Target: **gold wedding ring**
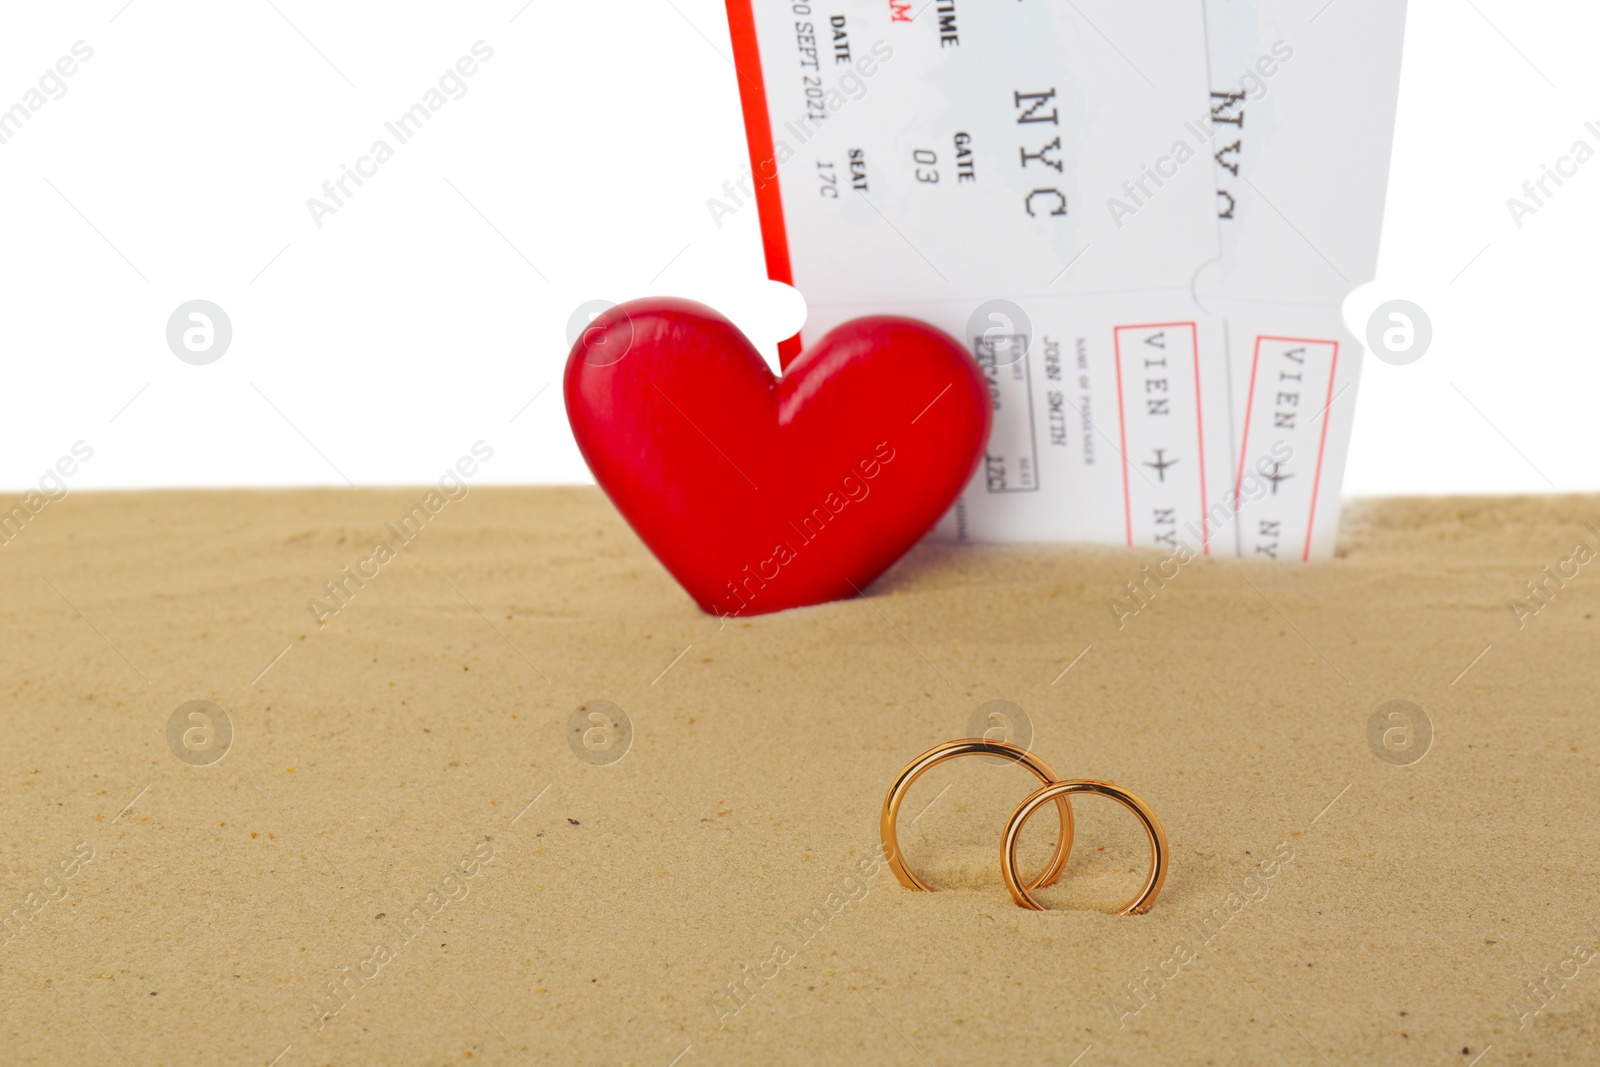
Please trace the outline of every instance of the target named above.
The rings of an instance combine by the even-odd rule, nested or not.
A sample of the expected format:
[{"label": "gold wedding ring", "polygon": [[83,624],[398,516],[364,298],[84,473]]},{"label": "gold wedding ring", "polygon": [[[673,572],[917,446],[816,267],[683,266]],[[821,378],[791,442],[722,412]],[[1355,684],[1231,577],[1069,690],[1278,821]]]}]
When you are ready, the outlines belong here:
[{"label": "gold wedding ring", "polygon": [[1151,847],[1151,869],[1145,885],[1139,894],[1115,914],[1141,914],[1151,907],[1163,884],[1167,868],[1168,847],[1163,828],[1151,809],[1138,797],[1110,783],[1085,779],[1049,783],[1028,796],[1013,813],[1004,833],[1001,850],[1001,866],[1003,877],[1014,900],[1019,906],[1032,910],[1044,910],[1043,906],[1027,891],[1038,886],[1023,887],[1016,870],[1018,840],[1023,826],[1039,807],[1053,801],[1059,804],[1072,794],[1089,794],[1107,797],[1125,806],[1139,818],[1149,836]]},{"label": "gold wedding ring", "polygon": [[[900,808],[912,784],[925,772],[944,761],[970,755],[992,755],[1011,760],[1026,767],[1048,787],[1060,784],[1060,779],[1042,760],[1022,748],[1003,742],[972,738],[944,743],[919,756],[902,771],[886,795],[880,819],[880,830],[885,856],[898,881],[910,890],[933,891],[931,887],[908,868],[898,847],[897,819]],[[1061,831],[1056,849],[1047,868],[1028,888],[1037,888],[1055,883],[1067,861],[1073,841],[1073,816],[1067,796],[1063,793],[1054,798],[1059,811]],[[1015,843],[1011,847],[1012,864],[1008,869],[1008,886],[1015,877]]]},{"label": "gold wedding ring", "polygon": [[[1086,779],[1060,780],[1045,762],[1023,748],[1004,742],[970,738],[943,743],[919,756],[902,770],[885,797],[880,819],[880,832],[885,856],[898,881],[908,889],[931,892],[933,888],[908,868],[898,847],[897,824],[899,810],[912,785],[925,772],[944,761],[970,755],[993,755],[1016,762],[1029,769],[1043,784],[1015,809],[1002,834],[1000,871],[1016,905],[1040,912],[1045,907],[1028,891],[1055,883],[1064,869],[1073,844],[1074,820],[1068,797],[1076,793],[1104,796],[1125,806],[1137,816],[1151,840],[1151,866],[1145,885],[1137,896],[1115,913],[1121,915],[1141,914],[1151,908],[1165,881],[1169,850],[1164,830],[1151,809],[1139,797],[1109,782]],[[1024,825],[1041,806],[1054,801],[1060,814],[1061,834],[1047,869],[1025,887],[1017,871],[1018,842]]]}]

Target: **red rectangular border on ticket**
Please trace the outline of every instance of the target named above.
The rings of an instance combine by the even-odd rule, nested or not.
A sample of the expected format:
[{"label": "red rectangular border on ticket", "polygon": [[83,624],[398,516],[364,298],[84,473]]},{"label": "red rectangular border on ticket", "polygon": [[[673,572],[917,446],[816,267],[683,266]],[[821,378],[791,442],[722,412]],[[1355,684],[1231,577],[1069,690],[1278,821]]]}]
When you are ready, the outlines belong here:
[{"label": "red rectangular border on ticket", "polygon": [[1330,419],[1327,416],[1334,399],[1334,389],[1340,344],[1338,340],[1259,335],[1255,342],[1239,460],[1233,505],[1238,510],[1245,464],[1248,454],[1248,441],[1262,341],[1325,346],[1332,347],[1327,399],[1321,414],[1323,421],[1315,469],[1306,538],[1301,561],[1308,561],[1312,544],[1315,516],[1320,493],[1320,479],[1323,468]]},{"label": "red rectangular border on ticket", "polygon": [[1198,447],[1197,455],[1200,474],[1200,518],[1202,533],[1202,553],[1209,556],[1209,520],[1207,514],[1207,495],[1205,469],[1205,439],[1201,398],[1200,360],[1198,342],[1198,324],[1193,321],[1116,326],[1113,330],[1119,419],[1119,445],[1121,449],[1126,533],[1127,544],[1131,547],[1134,543],[1131,513],[1131,492],[1126,440],[1126,420],[1122,372],[1120,335],[1123,330],[1171,329],[1184,328],[1190,330],[1193,346],[1193,356]]}]

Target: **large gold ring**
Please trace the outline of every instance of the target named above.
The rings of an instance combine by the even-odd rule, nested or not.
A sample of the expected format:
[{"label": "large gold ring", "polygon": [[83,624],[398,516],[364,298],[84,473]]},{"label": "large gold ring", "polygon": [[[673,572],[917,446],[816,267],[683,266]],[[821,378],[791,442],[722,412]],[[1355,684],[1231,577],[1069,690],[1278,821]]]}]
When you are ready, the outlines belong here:
[{"label": "large gold ring", "polygon": [[[898,847],[897,820],[900,807],[912,784],[926,771],[943,761],[970,755],[992,755],[1011,760],[1026,767],[1048,786],[1058,784],[1060,780],[1050,767],[1032,753],[1008,743],[975,738],[948,742],[935,747],[917,758],[902,771],[886,795],[880,819],[880,831],[886,859],[900,884],[912,890],[934,891],[907,867]],[[1061,834],[1054,854],[1047,868],[1028,888],[1037,888],[1054,883],[1065,867],[1072,845],[1074,826],[1070,804],[1064,794],[1055,798],[1059,811]],[[1008,877],[1015,878],[1013,845],[1013,866]]]},{"label": "large gold ring", "polygon": [[1072,794],[1083,793],[1108,797],[1130,809],[1143,824],[1151,842],[1151,869],[1143,890],[1116,914],[1140,914],[1149,909],[1161,889],[1166,873],[1168,847],[1163,828],[1151,809],[1138,797],[1110,783],[1085,779],[1049,783],[1027,797],[1015,811],[1006,827],[1001,846],[1002,874],[1014,900],[1019,906],[1033,910],[1046,910],[1027,890],[1045,883],[1024,887],[1016,872],[1016,856],[1021,828],[1039,807],[1052,801],[1059,803]]}]

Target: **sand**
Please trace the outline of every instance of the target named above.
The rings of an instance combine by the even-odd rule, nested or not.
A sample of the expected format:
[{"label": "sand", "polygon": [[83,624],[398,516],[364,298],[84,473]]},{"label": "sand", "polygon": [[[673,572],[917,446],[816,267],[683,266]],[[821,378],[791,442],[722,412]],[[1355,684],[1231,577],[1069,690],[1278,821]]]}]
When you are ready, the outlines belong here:
[{"label": "sand", "polygon": [[[594,489],[472,489],[381,565],[360,563],[423,490],[77,494],[43,509],[0,552],[0,686],[5,694],[0,892],[10,915],[0,950],[0,1058],[11,1062],[172,1064],[543,1063],[1239,1064],[1579,1063],[1600,1059],[1600,886],[1596,886],[1600,561],[1566,566],[1577,574],[1517,615],[1506,603],[1584,542],[1600,548],[1600,497],[1383,501],[1348,508],[1338,558],[1317,566],[1194,560],[1119,623],[1111,604],[1158,554],[1091,548],[919,547],[858,600],[719,626],[696,610]],[[908,800],[901,838],[909,860],[941,893],[903,891],[875,856],[882,793],[903,763],[966,730],[974,707],[1009,699],[1031,718],[1034,750],[1064,775],[1112,780],[1144,797],[1163,821],[1173,856],[1164,891],[1147,916],[1107,914],[1141,885],[1147,846],[1126,811],[1083,799],[1068,873],[1037,914],[1012,905],[997,870],[1000,830],[1034,781],[1023,769],[964,760],[928,773]],[[1422,707],[1435,732],[1429,752],[1407,767],[1378,758],[1367,739],[1374,709],[1399,698]],[[566,739],[573,710],[604,699],[631,717],[631,750],[610,765],[580,761]],[[219,762],[184,763],[166,734],[174,709],[194,699],[224,708],[234,736]],[[306,606],[346,565],[377,573],[320,626]],[[1056,832],[1048,811],[1029,825],[1023,852],[1035,870]]]}]

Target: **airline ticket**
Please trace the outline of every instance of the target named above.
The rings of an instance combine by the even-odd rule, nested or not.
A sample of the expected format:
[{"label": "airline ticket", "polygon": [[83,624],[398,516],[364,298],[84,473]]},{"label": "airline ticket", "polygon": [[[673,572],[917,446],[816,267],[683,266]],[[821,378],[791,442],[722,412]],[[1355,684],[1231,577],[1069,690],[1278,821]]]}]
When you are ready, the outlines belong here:
[{"label": "airline ticket", "polygon": [[872,0],[728,0],[769,275],[796,286],[808,301],[807,338],[866,314],[906,314],[932,323],[969,345],[990,386],[995,430],[977,475],[937,532],[944,537],[985,541],[1076,540],[1207,549],[1216,529],[1204,517],[1225,496],[1234,464],[1225,409],[1226,354],[1220,319],[1202,313],[1192,292],[1194,274],[1218,253],[1203,4],[1165,0],[1082,0],[1074,4]]},{"label": "airline ticket", "polygon": [[[1360,87],[1374,25],[1398,68],[1398,17],[1376,0],[1339,0],[1335,11],[1290,13],[1288,0],[1080,0],[1069,4],[981,3],[964,0],[727,0],[752,166],[738,186],[759,209],[769,276],[797,287],[808,302],[807,339],[861,314],[906,314],[939,326],[968,345],[989,383],[995,425],[979,471],[935,536],[973,541],[1095,541],[1291,559],[1326,553],[1332,542],[1358,359],[1339,322],[1339,301],[1374,266],[1395,90],[1384,48],[1370,87]],[[1290,248],[1295,210],[1331,233]],[[801,349],[799,336],[779,347],[785,364]],[[1369,158],[1352,162],[1343,153],[1371,148]]]},{"label": "airline ticket", "polygon": [[1404,0],[1342,0],[1323,6],[1291,0],[1206,0],[1213,87],[1211,98],[1222,256],[1196,279],[1200,302],[1226,319],[1230,434],[1237,442],[1237,466],[1227,491],[1233,494],[1238,518],[1224,537],[1242,557],[1303,560],[1332,554],[1337,527],[1340,487],[1349,443],[1363,347],[1344,328],[1340,307],[1349,292],[1375,276],[1394,127],[1406,6]]}]

